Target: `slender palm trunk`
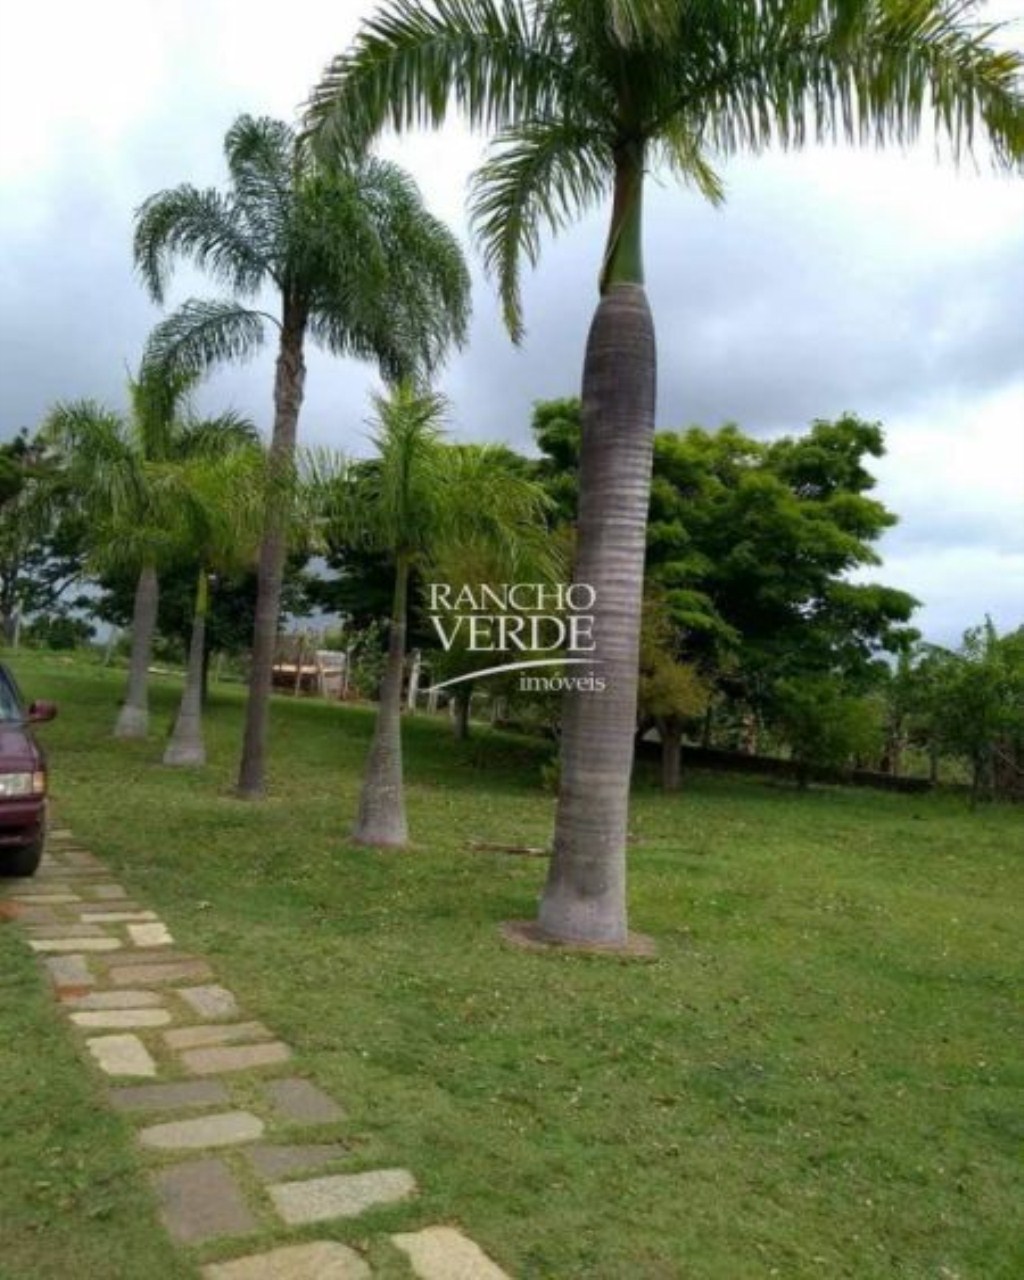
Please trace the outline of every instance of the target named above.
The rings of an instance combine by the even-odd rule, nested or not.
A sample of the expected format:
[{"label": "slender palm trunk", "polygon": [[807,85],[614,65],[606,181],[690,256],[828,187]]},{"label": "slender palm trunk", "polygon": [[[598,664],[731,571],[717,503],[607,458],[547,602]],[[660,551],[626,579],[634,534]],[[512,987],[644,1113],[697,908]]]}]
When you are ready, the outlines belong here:
[{"label": "slender palm trunk", "polygon": [[303,308],[286,303],[275,377],[275,417],[270,453],[269,479],[264,529],[259,555],[257,598],[243,748],[236,791],[244,799],[262,798],[266,790],[266,760],[270,694],[279,621],[282,584],[287,548],[287,517],[290,477],[296,446],[298,421],[304,393],[305,369],[303,350],[307,316]]},{"label": "slender palm trunk", "polygon": [[401,735],[401,702],[405,653],[408,580],[408,561],[401,555],[397,559],[394,598],[390,627],[388,653],[374,733],[367,762],[353,837],[357,843],[375,846],[402,846],[408,838],[404,802]]},{"label": "slender palm trunk", "polygon": [[157,619],[159,596],[159,584],[155,567],[147,564],[141,571],[137,584],[133,610],[131,651],[128,690],[114,729],[114,736],[125,739],[145,738],[148,731],[148,674]]},{"label": "slender palm trunk", "polygon": [[663,792],[678,792],[681,787],[681,755],[682,737],[679,725],[672,720],[661,719],[658,726],[661,739],[661,780]]},{"label": "slender palm trunk", "polygon": [[200,567],[184,691],[172,734],[163,757],[163,764],[178,766],[201,766],[207,763],[202,726],[203,702],[203,676],[206,624],[208,609],[208,581],[205,568]]},{"label": "slender palm trunk", "polygon": [[632,152],[618,156],[612,224],[602,279],[602,297],[591,326],[584,365],[576,582],[590,586],[596,594],[593,607],[595,651],[571,656],[595,659],[593,674],[604,679],[603,692],[569,691],[564,700],[560,780],[553,853],[538,916],[539,931],[557,941],[620,945],[627,942],[626,849],[629,792],[636,725],[640,618],[653,447],[656,388],[656,353],[653,321],[644,288],[641,246],[643,155]]}]

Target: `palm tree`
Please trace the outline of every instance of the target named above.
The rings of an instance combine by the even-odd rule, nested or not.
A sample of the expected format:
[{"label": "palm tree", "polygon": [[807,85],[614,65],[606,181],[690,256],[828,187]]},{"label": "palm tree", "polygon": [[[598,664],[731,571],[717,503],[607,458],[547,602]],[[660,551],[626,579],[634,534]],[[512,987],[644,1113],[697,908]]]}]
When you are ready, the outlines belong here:
[{"label": "palm tree", "polygon": [[636,703],[641,597],[656,388],[656,340],[643,282],[642,215],[645,178],[659,164],[717,203],[724,193],[710,156],[835,138],[876,143],[909,141],[928,115],[958,157],[984,131],[999,162],[1009,164],[1024,156],[1024,105],[1017,78],[1022,58],[991,47],[991,29],[971,27],[971,0],[484,0],[393,0],[363,26],[351,51],[334,60],[312,98],[308,115],[324,146],[362,146],[385,127],[439,126],[452,108],[498,136],[474,186],[471,212],[487,265],[498,278],[509,329],[516,340],[523,334],[518,277],[521,258],[536,262],[543,225],[557,229],[600,200],[611,199],[611,218],[583,371],[583,428],[576,578],[597,590],[595,629],[607,692],[567,694],[562,733],[562,765],[554,853],[539,915],[539,929],[553,939],[619,946],[626,941],[625,840]]},{"label": "palm tree", "polygon": [[404,804],[400,721],[410,574],[448,546],[479,542],[503,551],[508,565],[542,533],[546,498],[541,486],[502,465],[503,451],[495,447],[446,445],[441,437],[445,405],[441,396],[403,381],[386,396],[375,396],[377,457],[357,467],[340,488],[339,508],[335,514],[337,539],[388,555],[395,573],[386,665],[353,837],[359,843],[377,846],[404,846],[408,837]]},{"label": "palm tree", "polygon": [[[159,602],[158,565],[172,547],[164,518],[156,512],[145,469],[181,456],[184,406],[197,379],[185,374],[168,375],[146,368],[138,377],[129,379],[130,414],[127,418],[88,400],[57,404],[43,428],[43,440],[59,454],[64,482],[89,517],[94,558],[103,563],[127,563],[138,574],[131,631],[132,642],[127,693],[113,732],[119,738],[144,738],[148,731],[148,675]],[[209,432],[201,440],[209,444]]]},{"label": "palm tree", "polygon": [[265,462],[256,428],[246,420],[227,415],[222,418],[192,423],[181,441],[182,462],[164,468],[151,478],[169,527],[195,563],[197,585],[184,688],[174,726],[162,759],[165,765],[200,766],[207,762],[202,723],[203,697],[203,673],[210,588],[215,574],[243,566],[255,557],[261,523]]},{"label": "palm tree", "polygon": [[[189,300],[158,327],[151,358],[164,367],[202,373],[220,362],[249,358],[262,346],[270,328],[277,331],[277,354],[268,495],[259,560],[258,595],[244,742],[238,784],[239,795],[253,799],[264,794],[268,709],[280,607],[288,515],[282,496],[294,457],[305,376],[304,350],[308,338],[334,354],[376,361],[386,379],[437,367],[452,344],[464,341],[469,311],[469,280],[461,249],[446,228],[427,213],[413,181],[395,165],[363,156],[343,162],[339,154],[314,154],[307,142],[282,121],[242,115],[224,139],[231,186],[227,194],[185,185],[153,195],[137,212],[135,262],[155,301],[162,302],[173,259],[184,256],[230,289],[231,300]],[[278,317],[245,304],[272,290],[277,297]]]}]

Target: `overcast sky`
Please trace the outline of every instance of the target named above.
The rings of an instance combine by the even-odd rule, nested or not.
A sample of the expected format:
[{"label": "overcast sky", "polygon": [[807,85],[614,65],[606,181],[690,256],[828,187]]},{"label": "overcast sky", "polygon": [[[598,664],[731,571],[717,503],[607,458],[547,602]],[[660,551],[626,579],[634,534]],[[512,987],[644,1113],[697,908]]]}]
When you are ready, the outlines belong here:
[{"label": "overcast sky", "polygon": [[[718,212],[665,180],[651,194],[647,239],[648,277],[660,344],[659,426],[716,425],[731,419],[758,436],[795,431],[848,410],[885,423],[890,453],[878,469],[880,496],[902,519],[883,544],[884,567],[873,575],[922,599],[918,623],[932,640],[950,641],[989,611],[1001,628],[1024,622],[1024,182],[969,165],[957,173],[925,146],[902,154],[826,149],[728,163],[728,202]],[[0,439],[37,424],[55,400],[87,396],[123,405],[125,377],[158,315],[132,275],[130,246],[133,211],[149,193],[179,183],[222,184],[221,139],[240,111],[293,118],[327,59],[344,48],[373,0],[290,0],[285,6],[239,0],[66,0],[47,5],[0,2]],[[458,436],[527,446],[532,401],[576,393],[604,228],[594,217],[545,247],[541,267],[526,285],[528,341],[516,351],[502,330],[493,293],[474,259],[475,315],[471,342],[443,377]],[[371,368],[312,355],[301,432],[304,441],[363,451]],[[454,127],[384,146],[416,175],[431,207],[465,238],[464,189],[483,142]],[[202,404],[216,410],[232,405],[269,428],[273,364],[270,356],[210,380]],[[1019,21],[1011,42],[1024,45],[1024,0],[997,0],[985,15]],[[170,302],[215,291],[182,272]]]}]

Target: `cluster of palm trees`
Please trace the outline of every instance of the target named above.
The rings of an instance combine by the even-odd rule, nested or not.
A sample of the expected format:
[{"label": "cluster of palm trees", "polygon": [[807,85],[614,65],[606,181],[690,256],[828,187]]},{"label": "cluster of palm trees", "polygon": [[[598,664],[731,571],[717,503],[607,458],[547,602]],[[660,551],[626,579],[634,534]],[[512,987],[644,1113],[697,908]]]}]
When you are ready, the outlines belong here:
[{"label": "cluster of palm trees", "polygon": [[[991,27],[975,25],[973,0],[392,0],[362,27],[351,49],[334,60],[310,100],[304,132],[243,116],[228,135],[229,195],[183,187],[156,196],[140,211],[135,260],[158,299],[174,256],[185,255],[229,288],[230,299],[187,303],[157,328],[150,360],[185,377],[254,351],[273,327],[279,340],[274,423],[261,528],[259,602],[239,792],[250,797],[264,792],[267,702],[281,578],[307,337],[338,353],[374,359],[386,380],[425,379],[466,334],[467,274],[454,240],[426,214],[407,178],[369,153],[380,132],[441,125],[453,110],[495,136],[492,150],[473,187],[470,214],[487,266],[497,278],[511,337],[522,338],[519,265],[537,261],[543,227],[557,229],[597,202],[611,199],[610,224],[583,373],[584,423],[574,576],[597,592],[595,635],[606,693],[566,695],[554,854],[539,914],[539,930],[552,939],[618,947],[627,941],[625,866],[627,804],[635,722],[642,580],[655,408],[656,346],[642,269],[643,192],[651,171],[659,165],[717,203],[724,187],[712,161],[735,152],[833,139],[903,144],[928,123],[960,156],[982,134],[997,164],[1018,165],[1024,155],[1021,56],[998,49]],[[399,771],[393,757],[396,691],[387,683],[375,749],[380,785],[365,795],[358,828],[366,839],[403,835]],[[380,537],[397,566],[392,658],[400,647],[406,570],[420,543],[395,532],[401,509],[392,494]],[[269,286],[279,295],[277,316],[244,305]]]},{"label": "cluster of palm trees", "polygon": [[90,560],[97,571],[122,569],[137,574],[132,627],[132,646],[128,688],[114,731],[121,738],[145,737],[148,729],[148,675],[159,602],[160,569],[187,556],[195,562],[197,584],[188,674],[179,713],[164,759],[167,764],[203,763],[205,759],[199,715],[209,573],[243,564],[255,544],[259,526],[252,495],[263,488],[264,457],[254,425],[230,412],[215,418],[198,418],[189,404],[195,378],[173,378],[146,368],[129,382],[130,412],[126,417],[87,400],[62,404],[53,409],[42,432],[44,442],[62,463],[55,475],[63,493],[72,495],[87,524]]}]

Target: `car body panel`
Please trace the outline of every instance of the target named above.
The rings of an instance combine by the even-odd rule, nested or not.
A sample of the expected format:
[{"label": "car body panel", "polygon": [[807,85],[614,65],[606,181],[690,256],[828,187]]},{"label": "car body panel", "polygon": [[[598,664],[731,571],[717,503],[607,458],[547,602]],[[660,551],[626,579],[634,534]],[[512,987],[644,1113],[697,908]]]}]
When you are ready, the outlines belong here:
[{"label": "car body panel", "polygon": [[[46,770],[46,755],[25,722],[27,713],[23,699],[9,670],[0,663],[0,773],[34,773]],[[36,796],[0,797],[0,848],[30,844],[39,838],[45,829],[46,811],[46,795]],[[9,719],[15,708],[21,719]]]}]

